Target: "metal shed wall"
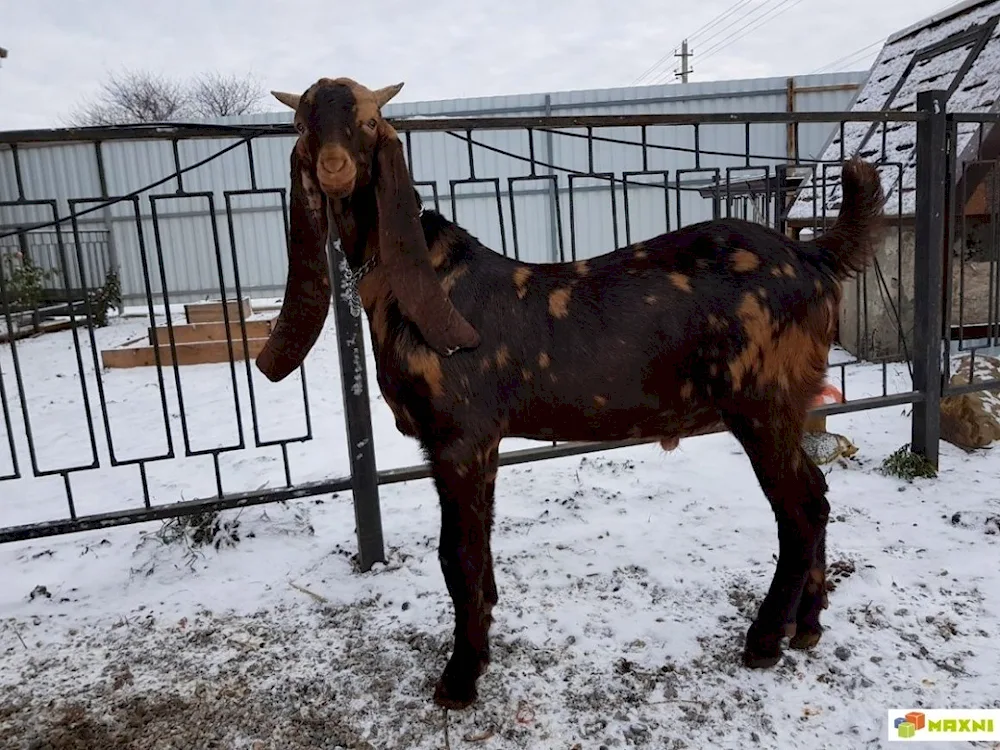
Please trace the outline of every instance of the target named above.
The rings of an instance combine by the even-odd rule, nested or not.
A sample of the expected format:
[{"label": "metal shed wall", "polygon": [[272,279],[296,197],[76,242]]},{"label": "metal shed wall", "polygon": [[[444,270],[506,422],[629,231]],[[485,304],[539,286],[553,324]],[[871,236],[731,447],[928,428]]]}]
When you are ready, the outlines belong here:
[{"label": "metal shed wall", "polygon": [[[243,292],[258,297],[279,296],[284,289],[286,261],[284,226],[279,195],[233,196],[230,229],[223,191],[251,188],[247,149],[240,147],[183,176],[183,189],[198,196],[176,196],[177,179],[143,193],[138,203],[141,237],[135,221],[136,206],[129,201],[79,219],[79,230],[107,230],[106,259],[89,258],[100,244],[81,241],[79,255],[85,269],[119,265],[126,304],[142,303],[146,295],[141,248],[145,247],[152,293],[159,298],[165,278],[171,303],[219,296],[219,263],[230,294],[232,289],[232,242],[235,246]],[[693,191],[664,191],[661,176],[640,179],[661,184],[659,189],[628,184],[629,221],[627,227],[621,173],[643,169],[641,149],[632,145],[594,142],[592,169],[617,174],[613,193],[608,181],[576,177],[557,170],[561,246],[549,180],[516,182],[514,188],[517,254],[527,262],[587,256],[712,216],[712,203]],[[389,104],[383,112],[389,118],[458,116],[614,114],[786,111],[787,78],[760,79]],[[529,145],[526,131],[484,131],[471,134],[478,143],[523,157],[519,159],[474,146],[475,176],[499,180],[454,185],[454,211],[451,181],[471,177],[467,142],[443,132],[412,134],[412,167],[415,179],[436,184],[440,209],[496,250],[515,254],[508,177],[529,174]],[[59,215],[70,213],[68,200],[101,196],[95,147],[71,144],[19,148],[24,197],[51,202]],[[747,133],[743,125],[698,127],[699,160],[694,157],[695,127],[649,127],[646,142],[670,149],[649,149],[647,169],[666,171],[673,186],[678,170],[710,169],[745,168]],[[171,142],[132,141],[105,143],[102,151],[109,195],[122,195],[170,175],[175,169]],[[844,111],[867,73],[856,72],[797,77],[796,88],[831,87],[827,90],[798,92],[794,105],[800,111]],[[561,133],[534,133],[536,161],[585,172],[591,169],[586,139]],[[258,188],[287,188],[290,138],[262,138],[251,144]],[[763,167],[787,160],[786,126],[782,124],[754,125],[750,131],[750,163],[759,170],[734,172],[734,179],[764,175]],[[206,139],[179,143],[180,165],[191,165],[236,142],[231,139]],[[0,225],[8,226],[54,218],[52,205],[0,207]],[[815,157],[830,135],[833,125],[800,125],[797,146],[803,158]],[[18,190],[10,150],[0,152],[0,202],[18,199]],[[80,278],[72,228],[68,222],[60,228],[72,287]],[[213,121],[246,124],[290,122],[291,111]],[[55,236],[48,236],[46,252],[31,252],[38,264],[62,266]],[[603,129],[594,135],[639,143],[640,128]],[[684,173],[681,179],[703,182],[710,173]],[[432,189],[420,186],[426,205],[433,205]],[[88,271],[85,281],[92,287],[104,281]],[[158,218],[158,237],[150,217],[154,207]],[[551,174],[553,170],[538,166],[537,175]],[[14,246],[17,238],[6,238],[0,244]],[[573,211],[568,199],[572,181]]]}]

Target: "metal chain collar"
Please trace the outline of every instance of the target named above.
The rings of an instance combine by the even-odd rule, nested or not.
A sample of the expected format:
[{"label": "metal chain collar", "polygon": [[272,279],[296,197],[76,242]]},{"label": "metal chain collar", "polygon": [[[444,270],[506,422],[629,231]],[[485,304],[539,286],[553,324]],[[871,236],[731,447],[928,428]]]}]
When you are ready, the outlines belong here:
[{"label": "metal chain collar", "polygon": [[352,316],[359,317],[362,311],[362,306],[358,289],[359,282],[377,265],[379,258],[377,252],[356,270],[352,270],[346,262],[346,255],[342,264],[342,275],[348,302]]}]

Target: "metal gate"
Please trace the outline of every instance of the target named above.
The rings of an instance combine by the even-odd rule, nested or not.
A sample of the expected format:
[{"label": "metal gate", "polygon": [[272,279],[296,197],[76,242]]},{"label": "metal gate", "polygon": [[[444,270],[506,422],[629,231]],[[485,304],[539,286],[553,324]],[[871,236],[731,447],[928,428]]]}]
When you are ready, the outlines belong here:
[{"label": "metal gate", "polygon": [[[295,135],[291,127],[168,126],[0,133],[0,253],[32,232],[49,231],[67,294],[70,279],[87,293],[82,311],[70,307],[65,321],[72,350],[48,362],[56,347],[10,334],[0,353],[0,397],[6,434],[0,437],[0,543],[351,490],[362,571],[384,558],[378,486],[428,477],[422,463],[378,471],[372,410],[379,397],[370,386],[363,320],[352,315],[335,240],[330,245],[339,386],[310,359],[296,383],[274,386],[259,378],[249,357],[261,319],[241,303],[252,292],[257,306],[285,268],[287,228],[287,156]],[[392,123],[405,140],[411,174],[426,203],[455,218],[496,250],[528,260],[576,260],[707,218],[733,214],[791,232],[789,206],[809,190],[827,195],[826,163],[753,149],[770,128],[797,134],[800,127],[826,125],[831,139],[852,123],[865,128],[900,126],[915,129],[916,210],[913,217],[912,295],[896,289],[895,313],[913,387],[889,393],[883,361],[883,393],[817,409],[828,414],[912,403],[912,448],[937,462],[940,402],[949,367],[941,349],[968,329],[951,327],[943,279],[950,278],[952,253],[938,252],[956,232],[956,174],[975,168],[968,159],[960,167],[948,145],[962,123],[993,124],[991,118],[946,115],[941,92],[919,95],[917,112],[829,112],[400,120]],[[221,303],[224,361],[190,368],[177,362],[187,351],[178,320],[182,307],[206,297]],[[104,230],[121,280],[143,304],[109,327],[95,322],[103,271],[83,257],[88,233]],[[33,159],[75,159],[90,176],[89,186],[69,186],[53,196],[31,181]],[[195,462],[211,465],[211,485],[193,499],[151,490],[151,473],[184,473]],[[104,352],[116,345],[133,324],[154,358],[137,374],[104,366]],[[538,444],[500,454],[503,465],[596,451],[643,442]],[[276,486],[233,487],[244,457],[280,463]],[[268,400],[279,388],[284,390],[284,408],[301,408],[301,425],[279,434],[267,425]],[[328,419],[317,423],[316,402],[338,387],[342,419],[330,433]],[[990,285],[988,345],[1000,338],[1000,288]],[[327,469],[306,477],[293,468],[295,452],[307,450]],[[909,189],[897,154],[882,154],[883,175],[898,167],[897,196]],[[706,133],[724,132],[744,149],[705,148]],[[14,329],[7,273],[0,278],[5,325]],[[80,488],[96,475],[101,501],[82,500]],[[872,291],[859,279],[857,297],[894,295],[887,283]],[[338,432],[346,455],[321,459]],[[831,369],[843,384],[849,360]],[[1000,387],[995,381],[964,386],[965,390]],[[821,230],[827,217],[814,213],[810,222]],[[51,381],[54,367],[63,382],[57,390]],[[996,242],[989,272],[996,276]],[[272,409],[271,423],[288,421]],[[121,500],[103,497],[112,487]],[[214,411],[204,411],[207,391]],[[14,502],[29,495],[39,502]]]}]

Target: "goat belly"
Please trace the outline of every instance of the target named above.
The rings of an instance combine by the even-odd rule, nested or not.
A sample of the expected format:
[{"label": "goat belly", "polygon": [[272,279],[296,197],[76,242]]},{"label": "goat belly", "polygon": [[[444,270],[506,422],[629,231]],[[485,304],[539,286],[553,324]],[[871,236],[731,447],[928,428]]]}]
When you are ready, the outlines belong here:
[{"label": "goat belly", "polygon": [[528,439],[572,441],[622,440],[640,438],[682,437],[715,422],[717,418],[712,412],[697,405],[664,407],[654,395],[646,395],[640,400],[646,403],[623,403],[623,394],[612,392],[606,395],[596,394],[571,400],[563,398],[556,400],[532,399],[523,412],[512,414],[506,435]]}]

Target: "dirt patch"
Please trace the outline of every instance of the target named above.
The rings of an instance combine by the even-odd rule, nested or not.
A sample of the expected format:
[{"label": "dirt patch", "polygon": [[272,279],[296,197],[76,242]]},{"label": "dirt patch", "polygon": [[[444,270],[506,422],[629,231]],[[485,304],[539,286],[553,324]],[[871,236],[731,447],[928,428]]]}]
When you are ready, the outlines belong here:
[{"label": "dirt patch", "polygon": [[[338,717],[309,712],[290,712],[280,701],[261,701],[259,697],[228,684],[221,689],[203,687],[196,696],[184,697],[179,695],[131,696],[101,708],[81,702],[72,702],[52,707],[47,714],[32,717],[34,724],[13,725],[11,732],[0,732],[0,738],[11,748],[19,737],[23,747],[29,750],[86,750],[128,748],[132,750],[188,750],[192,748],[248,748],[255,750],[314,748],[373,748],[371,744],[358,738],[356,732],[342,724]],[[268,740],[250,739],[255,736],[265,736]]]}]

